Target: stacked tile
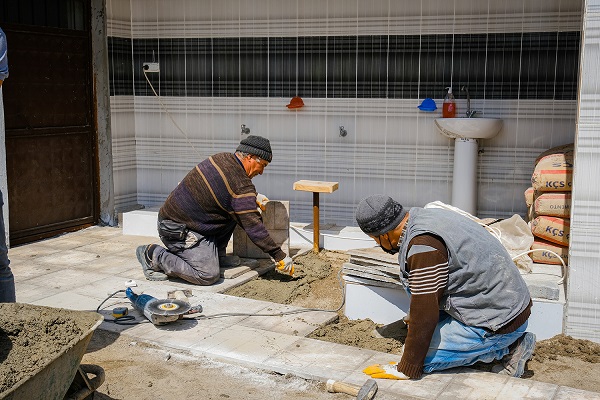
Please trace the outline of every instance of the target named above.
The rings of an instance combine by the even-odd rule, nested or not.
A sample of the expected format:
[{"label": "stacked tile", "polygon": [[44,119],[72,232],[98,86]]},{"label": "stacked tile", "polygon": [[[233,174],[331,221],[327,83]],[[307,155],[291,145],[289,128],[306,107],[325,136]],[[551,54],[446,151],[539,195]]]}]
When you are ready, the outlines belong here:
[{"label": "stacked tile", "polygon": [[361,282],[374,286],[392,288],[402,288],[403,286],[399,278],[399,273],[398,260],[397,256],[387,254],[377,247],[372,248],[354,249],[346,251],[350,256],[349,262],[343,264],[342,273],[347,276],[351,276],[360,278]]},{"label": "stacked tile", "polygon": [[574,147],[572,143],[550,149],[539,155],[535,162],[535,167],[532,177],[532,186],[525,191],[525,196],[532,232],[535,238],[531,249],[542,250],[530,253],[533,262],[545,264],[561,264],[560,259],[548,251],[556,252],[567,263],[569,240],[572,176]]}]

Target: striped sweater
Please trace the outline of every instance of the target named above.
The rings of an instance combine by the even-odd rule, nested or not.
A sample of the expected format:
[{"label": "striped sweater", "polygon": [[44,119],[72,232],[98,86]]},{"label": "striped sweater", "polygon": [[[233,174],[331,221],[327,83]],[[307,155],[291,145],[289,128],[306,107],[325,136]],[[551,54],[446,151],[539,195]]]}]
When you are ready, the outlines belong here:
[{"label": "striped sweater", "polygon": [[267,253],[276,261],[284,259],[286,255],[270,236],[262,221],[262,217],[257,209],[256,198],[256,190],[238,158],[233,153],[218,153],[199,163],[195,168],[191,170],[171,193],[159,211],[159,219],[169,219],[186,225],[188,229],[199,233],[204,236],[217,235],[234,221],[244,229],[250,239],[262,250]]}]

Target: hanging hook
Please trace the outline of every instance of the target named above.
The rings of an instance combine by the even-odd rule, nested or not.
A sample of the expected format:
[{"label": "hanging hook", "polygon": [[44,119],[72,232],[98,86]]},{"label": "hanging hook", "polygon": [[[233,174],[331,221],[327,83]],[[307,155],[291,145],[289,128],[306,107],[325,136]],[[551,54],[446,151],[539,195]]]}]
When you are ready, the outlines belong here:
[{"label": "hanging hook", "polygon": [[343,127],[345,126],[339,126],[339,136],[341,137],[345,137],[347,134],[347,130]]},{"label": "hanging hook", "polygon": [[244,134],[249,134],[250,132],[250,128],[245,125],[246,124],[241,124],[241,133]]}]

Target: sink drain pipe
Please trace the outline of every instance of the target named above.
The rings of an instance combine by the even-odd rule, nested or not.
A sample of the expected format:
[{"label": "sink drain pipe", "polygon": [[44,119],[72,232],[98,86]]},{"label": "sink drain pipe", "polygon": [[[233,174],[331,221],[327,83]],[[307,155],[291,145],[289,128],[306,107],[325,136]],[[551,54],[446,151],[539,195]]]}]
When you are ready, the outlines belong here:
[{"label": "sink drain pipe", "polygon": [[455,141],[452,189],[452,205],[473,215],[476,215],[477,207],[477,175],[478,153],[478,139],[456,138]]}]

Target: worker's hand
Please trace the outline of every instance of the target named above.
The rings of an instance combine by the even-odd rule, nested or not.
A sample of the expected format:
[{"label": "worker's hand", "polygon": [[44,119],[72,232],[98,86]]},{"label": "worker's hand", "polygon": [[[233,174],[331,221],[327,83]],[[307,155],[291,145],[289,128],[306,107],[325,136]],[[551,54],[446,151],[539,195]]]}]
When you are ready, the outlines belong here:
[{"label": "worker's hand", "polygon": [[392,362],[388,364],[376,364],[369,366],[363,370],[364,373],[371,376],[371,378],[380,379],[406,380],[411,379],[403,373],[397,370],[397,362]]},{"label": "worker's hand", "polygon": [[269,200],[266,196],[259,193],[258,193],[256,197],[256,202],[261,211],[265,211],[266,207],[266,204]]},{"label": "worker's hand", "polygon": [[287,256],[282,260],[278,262],[277,262],[276,266],[277,270],[283,273],[288,273],[289,275],[293,275],[294,271],[294,266],[292,258],[288,256]]}]

